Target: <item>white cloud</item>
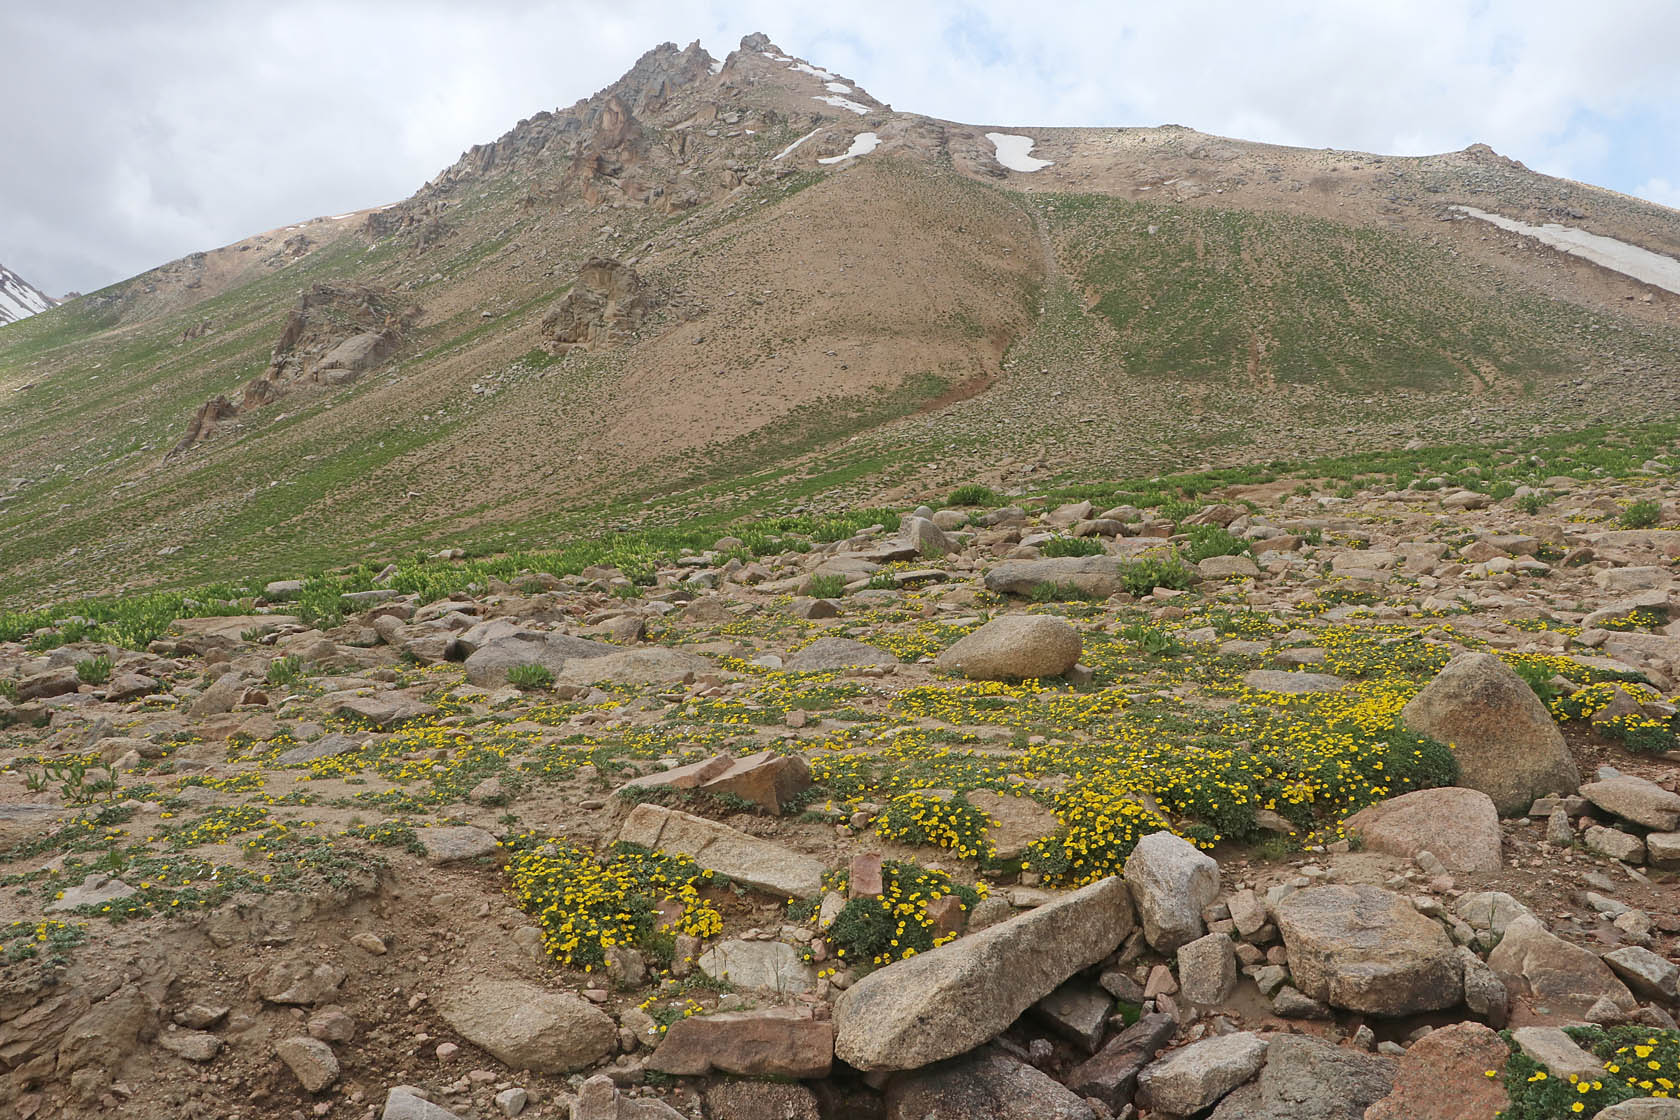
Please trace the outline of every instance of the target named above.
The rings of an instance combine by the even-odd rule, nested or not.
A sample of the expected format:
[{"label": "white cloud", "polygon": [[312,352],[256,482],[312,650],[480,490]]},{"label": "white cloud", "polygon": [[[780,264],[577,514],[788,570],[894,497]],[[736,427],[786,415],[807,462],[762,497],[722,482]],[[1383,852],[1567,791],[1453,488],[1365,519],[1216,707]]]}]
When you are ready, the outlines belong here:
[{"label": "white cloud", "polygon": [[0,58],[10,104],[0,100],[0,259],[49,290],[94,287],[180,255],[310,216],[392,201],[410,193],[472,144],[492,139],[529,114],[587,98],[658,42],[700,40],[720,57],[754,29],[902,109],[998,127],[1184,124],[1212,132],[1280,143],[1416,154],[1485,142],[1537,169],[1648,195],[1679,181],[1680,5],[1661,0],[1485,0],[1481,3],[1208,0],[1200,5],[1122,5],[1080,0],[1049,5],[861,0],[845,5],[777,0],[621,0],[479,1],[180,0],[171,5],[97,4],[7,6]]},{"label": "white cloud", "polygon": [[1680,209],[1680,184],[1661,177],[1654,177],[1646,180],[1635,187],[1629,192],[1635,196],[1673,208]]}]

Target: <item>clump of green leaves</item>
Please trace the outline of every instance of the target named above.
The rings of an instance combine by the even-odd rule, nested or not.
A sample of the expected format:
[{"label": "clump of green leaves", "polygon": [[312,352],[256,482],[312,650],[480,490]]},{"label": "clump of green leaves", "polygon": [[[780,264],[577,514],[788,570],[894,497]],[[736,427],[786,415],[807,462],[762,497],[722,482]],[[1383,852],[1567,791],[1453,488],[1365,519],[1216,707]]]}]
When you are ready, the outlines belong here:
[{"label": "clump of green leaves", "polygon": [[344,618],[341,582],[336,578],[323,575],[306,580],[297,600],[297,611],[300,618],[309,625],[322,629],[330,628],[341,624]]},{"label": "clump of green leaves", "polygon": [[1187,528],[1189,539],[1186,549],[1188,559],[1193,563],[1215,556],[1251,554],[1251,547],[1249,542],[1229,532],[1226,528],[1215,525],[1198,525]]},{"label": "clump of green leaves", "polygon": [[996,506],[1001,504],[1002,500],[996,492],[983,484],[971,483],[956,488],[949,497],[947,504],[954,507]]},{"label": "clump of green leaves", "polygon": [[[972,910],[982,897],[981,891],[955,882],[948,875],[908,862],[885,860],[882,870],[883,894],[851,899],[836,917],[827,934],[843,962],[863,967],[884,965],[929,950],[935,946],[934,922],[927,913],[927,903],[948,895],[955,895],[965,910]],[[828,885],[844,894],[847,882],[843,874]]]},{"label": "clump of green leaves", "polygon": [[1172,656],[1185,650],[1183,645],[1168,629],[1139,622],[1125,624],[1118,629],[1119,636],[1138,645],[1143,651],[1151,656]]},{"label": "clump of green leaves", "polygon": [[277,659],[270,663],[266,676],[266,682],[271,686],[293,686],[305,678],[305,673],[302,658],[296,655],[288,655]]},{"label": "clump of green leaves", "polygon": [[99,655],[94,657],[81,660],[76,663],[76,671],[79,679],[85,683],[95,685],[103,684],[109,681],[113,668],[111,657],[104,655]]},{"label": "clump of green leaves", "polygon": [[1134,595],[1144,595],[1161,586],[1174,590],[1187,590],[1192,584],[1195,573],[1177,557],[1146,556],[1135,560],[1123,562],[1120,569],[1120,576],[1124,589]]},{"label": "clump of green leaves", "polygon": [[1621,527],[1629,529],[1643,529],[1655,526],[1659,521],[1661,512],[1659,503],[1653,499],[1645,499],[1632,503],[1622,510],[1618,520]]},{"label": "clump of green leaves", "polygon": [[1546,497],[1537,490],[1515,497],[1513,505],[1521,512],[1531,515],[1536,515],[1544,508],[1547,503]]},{"label": "clump of green leaves", "polygon": [[400,848],[418,855],[426,852],[415,829],[411,826],[397,822],[388,821],[375,825],[353,825],[346,829],[345,835],[362,839],[377,845]]},{"label": "clump of green leaves", "polygon": [[1039,547],[1043,557],[1073,557],[1099,555],[1106,551],[1099,537],[1074,537],[1056,536]]},{"label": "clump of green leaves", "polygon": [[813,598],[828,599],[842,597],[845,593],[847,581],[843,575],[832,573],[826,573],[812,576],[807,585],[808,594]]},{"label": "clump of green leaves", "polygon": [[114,800],[118,785],[115,768],[109,763],[93,761],[85,758],[72,758],[67,760],[44,762],[41,770],[25,774],[26,787],[32,792],[42,792],[56,784],[60,795],[67,805],[88,805],[100,800]]},{"label": "clump of green leaves", "polygon": [[510,667],[507,674],[510,684],[523,690],[537,690],[551,688],[555,681],[552,671],[542,664],[525,664]]}]

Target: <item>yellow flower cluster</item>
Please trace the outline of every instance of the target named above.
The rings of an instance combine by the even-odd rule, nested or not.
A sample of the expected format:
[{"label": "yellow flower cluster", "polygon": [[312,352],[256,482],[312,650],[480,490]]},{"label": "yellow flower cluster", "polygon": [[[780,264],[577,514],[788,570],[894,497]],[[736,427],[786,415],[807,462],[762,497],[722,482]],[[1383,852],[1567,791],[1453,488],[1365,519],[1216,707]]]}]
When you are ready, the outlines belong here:
[{"label": "yellow flower cluster", "polygon": [[701,893],[712,877],[687,858],[622,844],[605,860],[569,843],[526,834],[503,843],[511,852],[507,867],[512,897],[543,928],[545,947],[562,964],[591,971],[604,965],[614,946],[651,946],[659,936],[680,933],[706,938],[722,931],[721,914]]},{"label": "yellow flower cluster", "polygon": [[947,849],[960,858],[984,858],[991,854],[992,847],[986,836],[987,827],[995,823],[961,797],[943,798],[911,791],[894,797],[874,821],[875,829],[882,838],[912,845],[926,845]]}]

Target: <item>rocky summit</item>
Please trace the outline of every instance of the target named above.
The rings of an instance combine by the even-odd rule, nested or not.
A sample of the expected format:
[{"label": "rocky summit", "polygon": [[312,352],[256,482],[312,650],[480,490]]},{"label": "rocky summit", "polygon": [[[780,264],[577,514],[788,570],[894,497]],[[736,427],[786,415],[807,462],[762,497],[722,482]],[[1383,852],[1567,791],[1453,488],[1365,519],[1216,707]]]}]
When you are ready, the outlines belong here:
[{"label": "rocky summit", "polygon": [[0,331],[0,528],[0,1115],[20,1117],[697,1120],[1536,1120],[1674,1117],[1680,1076],[1680,422],[1672,418],[1680,294],[1523,239],[1462,209],[1586,223],[1604,235],[1676,245],[1673,213],[1534,173],[1485,149],[1404,160],[1233,142],[1179,128],[992,132],[906,113],[755,34],[725,58],[664,44],[595,97],[526,119],[393,207],[314,222],[183,260]]}]

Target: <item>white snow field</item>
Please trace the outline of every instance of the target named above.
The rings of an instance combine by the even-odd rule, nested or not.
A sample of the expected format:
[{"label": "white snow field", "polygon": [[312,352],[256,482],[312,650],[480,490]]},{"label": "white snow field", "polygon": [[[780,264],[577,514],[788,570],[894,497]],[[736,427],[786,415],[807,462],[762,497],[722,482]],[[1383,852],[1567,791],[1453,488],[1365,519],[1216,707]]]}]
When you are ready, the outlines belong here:
[{"label": "white snow field", "polygon": [[1555,223],[1538,226],[1466,206],[1453,206],[1456,210],[1509,231],[1533,238],[1552,247],[1651,285],[1680,294],[1680,260],[1611,238]]}]

